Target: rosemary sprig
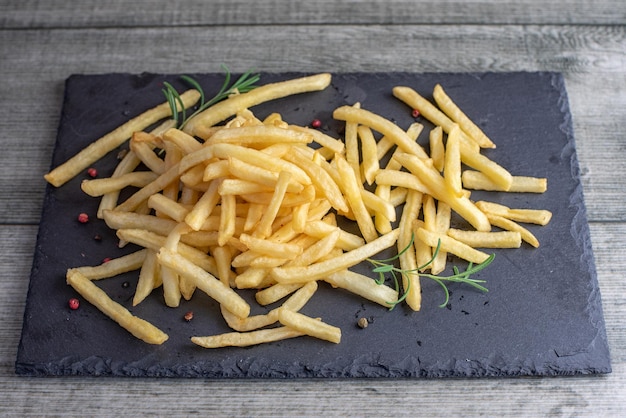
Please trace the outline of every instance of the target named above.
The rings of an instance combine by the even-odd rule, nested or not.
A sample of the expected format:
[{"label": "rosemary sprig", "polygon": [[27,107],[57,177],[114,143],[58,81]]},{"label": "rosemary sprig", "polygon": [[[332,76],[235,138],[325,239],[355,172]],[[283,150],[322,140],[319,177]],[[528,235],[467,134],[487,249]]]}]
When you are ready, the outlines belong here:
[{"label": "rosemary sprig", "polygon": [[[480,284],[486,282],[485,280],[473,279],[470,276],[482,270],[490,264],[495,259],[495,254],[491,254],[485,261],[477,265],[470,262],[466,270],[462,272],[454,265],[453,270],[454,274],[449,276],[439,276],[427,273],[419,272],[434,261],[440,249],[440,240],[431,258],[428,262],[414,270],[404,270],[396,267],[389,263],[395,261],[413,245],[414,236],[405,248],[393,257],[381,260],[367,259],[374,267],[371,272],[378,273],[379,276],[375,283],[382,285],[385,280],[385,273],[391,273],[394,281],[395,288],[399,293],[400,287],[398,277],[406,276],[413,274],[433,280],[441,286],[445,295],[445,301],[438,307],[445,307],[449,301],[449,291],[446,282],[457,282],[467,284],[483,292],[488,292],[488,289]],[[387,302],[392,310],[399,303],[405,299],[410,289],[411,280],[407,280],[408,284],[402,295],[397,301],[391,302]]]},{"label": "rosemary sprig", "polygon": [[255,83],[259,81],[261,75],[248,71],[243,74],[231,85],[231,72],[225,65],[221,65],[225,72],[225,81],[216,95],[207,101],[203,87],[194,79],[187,75],[183,75],[179,78],[200,92],[200,103],[197,109],[188,118],[179,93],[170,83],[164,81],[164,87],[162,91],[172,111],[172,117],[176,122],[177,128],[183,128],[188,121],[196,115],[218,102],[227,98],[232,94],[241,93],[245,93],[252,90],[257,87]]}]

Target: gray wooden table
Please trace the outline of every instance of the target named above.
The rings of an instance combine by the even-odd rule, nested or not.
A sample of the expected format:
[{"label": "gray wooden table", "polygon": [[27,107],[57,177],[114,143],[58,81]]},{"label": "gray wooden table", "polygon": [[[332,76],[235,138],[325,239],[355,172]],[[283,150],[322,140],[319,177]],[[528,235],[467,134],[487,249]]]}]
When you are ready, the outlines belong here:
[{"label": "gray wooden table", "polygon": [[[233,0],[176,2],[159,0],[112,1],[6,0],[0,3],[0,146],[0,364],[0,416],[226,415],[235,416],[403,415],[574,416],[622,416],[626,414],[626,263],[622,248],[626,248],[626,138],[626,4],[621,0],[564,0],[548,2],[536,0],[421,1],[393,0],[364,1],[310,0],[306,2]],[[64,79],[72,73],[141,72],[216,72],[222,62],[239,72],[252,67],[262,71],[435,71],[442,72],[542,70],[563,72],[568,90],[614,371],[608,376],[463,380],[234,381],[64,378],[22,378],[13,373],[45,184],[42,176],[49,168],[61,107]]]}]

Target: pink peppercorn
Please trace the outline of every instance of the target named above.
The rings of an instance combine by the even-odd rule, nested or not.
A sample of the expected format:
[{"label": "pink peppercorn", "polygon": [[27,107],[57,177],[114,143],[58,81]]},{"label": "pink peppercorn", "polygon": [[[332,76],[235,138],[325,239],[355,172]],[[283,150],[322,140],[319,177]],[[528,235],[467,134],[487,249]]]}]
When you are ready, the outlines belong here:
[{"label": "pink peppercorn", "polygon": [[89,217],[88,214],[84,213],[80,213],[78,216],[78,221],[81,223],[87,223],[89,221]]},{"label": "pink peppercorn", "polygon": [[93,178],[97,177],[97,171],[96,169],[92,167],[87,170],[87,174],[91,177]]},{"label": "pink peppercorn", "polygon": [[317,119],[314,119],[311,123],[311,127],[312,127],[316,129],[320,128],[322,125],[322,124],[321,120]]},{"label": "pink peppercorn", "polygon": [[71,298],[68,302],[68,305],[71,310],[76,310],[79,308],[80,304],[79,300],[75,298]]},{"label": "pink peppercorn", "polygon": [[412,117],[415,118],[419,117],[420,115],[420,113],[418,109],[413,109],[412,112]]}]

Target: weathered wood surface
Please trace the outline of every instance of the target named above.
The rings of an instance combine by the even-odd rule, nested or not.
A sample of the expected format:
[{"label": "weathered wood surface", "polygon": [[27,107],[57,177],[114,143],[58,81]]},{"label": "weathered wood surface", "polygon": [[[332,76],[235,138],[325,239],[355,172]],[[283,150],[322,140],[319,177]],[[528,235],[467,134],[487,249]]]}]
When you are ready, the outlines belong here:
[{"label": "weathered wood surface", "polygon": [[[255,2],[244,0],[207,2],[189,1],[184,8],[178,3],[153,0],[84,2],[13,0],[0,3],[0,112],[0,144],[0,299],[0,416],[83,415],[186,415],[275,416],[364,415],[617,416],[626,414],[626,285],[622,276],[626,266],[621,250],[626,247],[626,139],[626,4],[622,1],[496,1],[456,2],[363,1]],[[275,381],[271,382],[92,379],[31,379],[14,376],[14,364],[45,185],[42,176],[49,167],[56,134],[65,78],[73,73],[142,72],[216,72],[222,62],[237,72],[252,67],[262,71],[426,71],[449,72],[486,71],[561,71],[568,90],[613,363],[613,374],[600,377],[535,379],[427,381]]]}]

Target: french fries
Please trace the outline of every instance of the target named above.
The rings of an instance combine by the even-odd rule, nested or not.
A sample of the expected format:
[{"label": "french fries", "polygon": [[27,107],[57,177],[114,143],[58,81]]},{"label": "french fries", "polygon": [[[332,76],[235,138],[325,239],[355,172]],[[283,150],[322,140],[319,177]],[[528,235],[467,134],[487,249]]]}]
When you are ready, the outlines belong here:
[{"label": "french fries", "polygon": [[[392,307],[404,300],[410,310],[419,311],[423,303],[420,273],[428,270],[434,275],[444,272],[448,253],[474,264],[482,264],[491,257],[479,248],[518,248],[525,242],[537,248],[540,241],[519,223],[548,224],[553,214],[542,209],[516,209],[486,201],[472,202],[470,190],[544,193],[547,188],[546,179],[514,175],[481,153],[481,148],[495,148],[495,143],[464,114],[438,84],[432,93],[438,108],[409,87],[396,86],[392,93],[435,125],[428,135],[429,153],[417,141],[425,126],[415,122],[405,129],[357,103],[334,108],[333,117],[346,125],[344,141],[317,130],[288,123],[276,112],[261,120],[249,108],[274,99],[324,89],[332,82],[328,73],[264,85],[246,93],[237,93],[197,114],[180,130],[168,120],[150,133],[142,131],[172,113],[165,104],[148,111],[115,130],[45,176],[50,183],[58,187],[129,137],[131,151],[109,178],[82,181],[81,189],[91,197],[103,196],[98,215],[118,236],[121,246],[131,242],[144,249],[98,266],[68,268],[67,283],[104,313],[147,343],[162,344],[168,339],[164,333],[111,300],[94,282],[130,271],[139,271],[132,306],[138,305],[161,286],[165,304],[175,309],[183,298],[189,300],[198,289],[219,303],[222,318],[233,331],[218,335],[191,337],[191,343],[207,348],[255,345],[304,335],[339,344],[342,330],[317,318],[298,312],[316,294],[319,284],[345,290],[384,307]],[[350,269],[389,248],[397,249],[403,286],[396,289]],[[256,289],[255,300],[263,306],[284,302],[262,315],[250,315],[251,308],[238,289]],[[198,99],[195,89],[180,96],[184,107],[192,106]],[[451,227],[453,213],[471,225],[470,231]],[[118,202],[121,190],[131,186],[136,189],[125,201]],[[338,217],[355,224],[357,233],[341,228]],[[141,162],[148,171],[136,171]],[[165,157],[154,151],[158,148],[165,150]]]}]

